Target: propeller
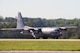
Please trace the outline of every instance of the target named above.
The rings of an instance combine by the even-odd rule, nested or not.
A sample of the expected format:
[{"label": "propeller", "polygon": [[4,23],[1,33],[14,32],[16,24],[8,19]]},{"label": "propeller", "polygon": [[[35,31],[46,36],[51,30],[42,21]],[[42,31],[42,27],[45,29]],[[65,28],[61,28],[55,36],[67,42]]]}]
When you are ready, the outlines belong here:
[{"label": "propeller", "polygon": [[31,29],[30,31],[32,36],[36,39],[36,37],[33,31]]}]

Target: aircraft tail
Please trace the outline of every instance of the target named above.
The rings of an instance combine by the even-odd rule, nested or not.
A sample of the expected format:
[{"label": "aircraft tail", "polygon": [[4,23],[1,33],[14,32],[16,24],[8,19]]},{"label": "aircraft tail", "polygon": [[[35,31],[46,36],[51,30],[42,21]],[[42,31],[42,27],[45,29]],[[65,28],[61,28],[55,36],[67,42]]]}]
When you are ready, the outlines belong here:
[{"label": "aircraft tail", "polygon": [[17,28],[19,29],[23,29],[24,27],[24,25],[21,13],[19,12],[18,11],[17,23]]}]

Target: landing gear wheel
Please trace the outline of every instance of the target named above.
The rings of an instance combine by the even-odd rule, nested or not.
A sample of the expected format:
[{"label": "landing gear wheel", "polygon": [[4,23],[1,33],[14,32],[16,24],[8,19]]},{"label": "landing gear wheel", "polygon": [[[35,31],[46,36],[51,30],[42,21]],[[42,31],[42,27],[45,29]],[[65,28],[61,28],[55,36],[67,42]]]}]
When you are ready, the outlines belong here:
[{"label": "landing gear wheel", "polygon": [[58,39],[60,37],[55,37],[55,39]]},{"label": "landing gear wheel", "polygon": [[47,35],[46,38],[44,35],[43,39],[48,39]]},{"label": "landing gear wheel", "polygon": [[36,39],[40,39],[39,35],[37,38],[36,36]]}]

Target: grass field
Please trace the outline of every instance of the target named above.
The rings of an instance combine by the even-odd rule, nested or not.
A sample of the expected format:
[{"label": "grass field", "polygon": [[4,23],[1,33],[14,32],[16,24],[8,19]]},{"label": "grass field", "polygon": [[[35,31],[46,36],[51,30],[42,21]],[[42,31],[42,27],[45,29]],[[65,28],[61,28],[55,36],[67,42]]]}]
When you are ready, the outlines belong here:
[{"label": "grass field", "polygon": [[56,50],[61,51],[80,51],[80,41],[0,41],[0,51],[5,50],[48,50],[55,51],[53,50],[58,51]]}]

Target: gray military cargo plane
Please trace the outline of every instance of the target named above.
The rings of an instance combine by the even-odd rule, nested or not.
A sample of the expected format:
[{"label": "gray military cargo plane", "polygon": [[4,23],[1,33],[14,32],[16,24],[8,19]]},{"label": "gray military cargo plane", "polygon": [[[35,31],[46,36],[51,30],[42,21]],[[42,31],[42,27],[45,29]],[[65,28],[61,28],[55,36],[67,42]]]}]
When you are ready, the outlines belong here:
[{"label": "gray military cargo plane", "polygon": [[33,27],[25,26],[23,21],[22,16],[20,12],[18,12],[17,23],[17,27],[15,28],[3,28],[0,30],[20,30],[20,33],[23,34],[28,35],[32,35],[35,39],[39,39],[41,37],[44,39],[48,39],[46,38],[50,37],[58,39],[62,34],[62,31],[67,29],[68,28],[78,28],[76,26],[72,26],[68,27],[69,26],[63,27],[35,27],[37,28]]}]

